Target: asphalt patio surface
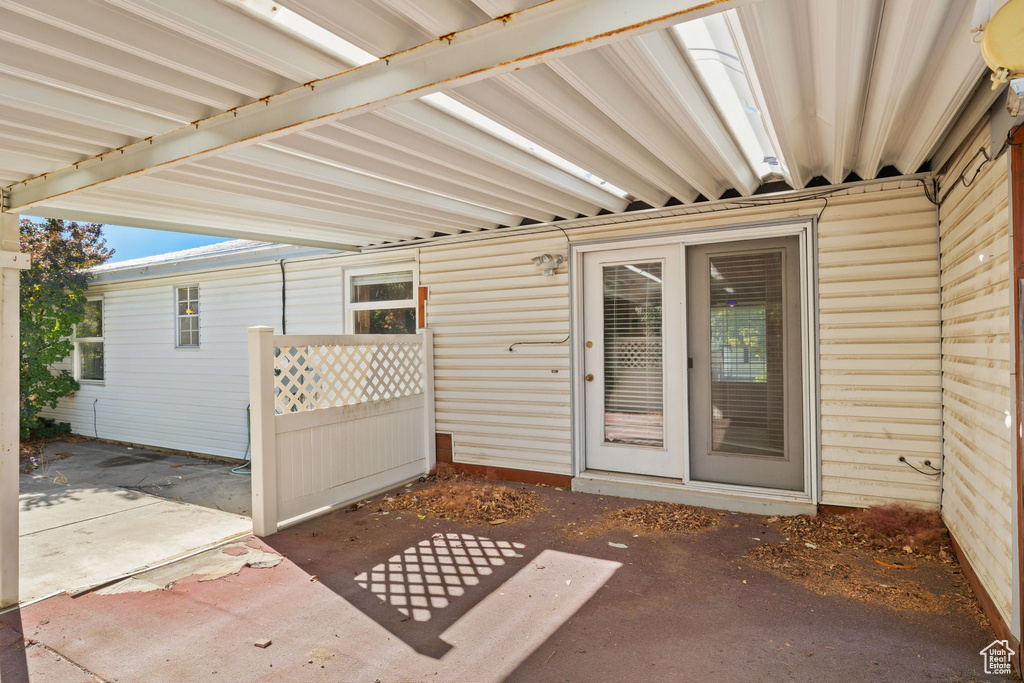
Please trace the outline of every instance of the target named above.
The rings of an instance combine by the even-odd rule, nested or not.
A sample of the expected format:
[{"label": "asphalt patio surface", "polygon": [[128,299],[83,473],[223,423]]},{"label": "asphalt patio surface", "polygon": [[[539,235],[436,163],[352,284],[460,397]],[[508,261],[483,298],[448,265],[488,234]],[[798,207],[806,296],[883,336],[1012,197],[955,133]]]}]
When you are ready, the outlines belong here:
[{"label": "asphalt patio surface", "polygon": [[82,484],[101,484],[240,515],[251,515],[250,476],[231,474],[233,463],[99,441],[66,442],[54,440],[43,447],[38,474],[48,479],[59,478],[72,486]]},{"label": "asphalt patio surface", "polygon": [[30,475],[20,476],[20,596],[23,603],[60,592],[93,586],[204,549],[220,541],[251,532],[251,521],[242,514],[217,509],[217,492],[221,506],[244,512],[249,506],[238,499],[249,496],[249,478],[229,473],[230,465],[97,442],[72,443],[55,442],[45,445],[40,466]]},{"label": "asphalt patio surface", "polygon": [[[492,527],[470,527],[402,511],[380,514],[372,501],[362,509],[337,511],[261,540],[252,538],[79,597],[58,596],[0,616],[0,675],[3,681],[361,681],[428,680],[459,681],[851,681],[986,680],[978,652],[995,637],[974,619],[900,610],[814,594],[786,579],[749,567],[742,555],[761,538],[771,538],[761,516],[728,515],[719,527],[694,535],[655,534],[639,536],[617,529],[582,540],[567,524],[636,502],[536,486],[547,508],[529,520]],[[417,604],[414,584],[445,556],[474,556],[455,584],[428,585]],[[273,642],[265,649],[253,645],[264,638]]]}]

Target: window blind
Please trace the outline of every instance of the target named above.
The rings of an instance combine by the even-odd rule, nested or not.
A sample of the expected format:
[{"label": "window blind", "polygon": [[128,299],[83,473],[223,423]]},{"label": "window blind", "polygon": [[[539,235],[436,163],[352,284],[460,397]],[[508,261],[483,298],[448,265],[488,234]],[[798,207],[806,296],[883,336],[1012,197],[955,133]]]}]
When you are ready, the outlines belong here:
[{"label": "window blind", "polygon": [[783,255],[781,251],[713,256],[709,259],[710,295],[710,335],[712,430],[712,450],[716,452],[780,456],[784,454],[784,367]]},{"label": "window blind", "polygon": [[664,443],[664,415],[662,312],[662,265],[659,261],[624,265],[604,266],[603,272],[605,441],[661,447]]},{"label": "window blind", "polygon": [[411,270],[354,275],[351,279],[351,303],[398,301],[409,300],[413,298],[413,274]]}]

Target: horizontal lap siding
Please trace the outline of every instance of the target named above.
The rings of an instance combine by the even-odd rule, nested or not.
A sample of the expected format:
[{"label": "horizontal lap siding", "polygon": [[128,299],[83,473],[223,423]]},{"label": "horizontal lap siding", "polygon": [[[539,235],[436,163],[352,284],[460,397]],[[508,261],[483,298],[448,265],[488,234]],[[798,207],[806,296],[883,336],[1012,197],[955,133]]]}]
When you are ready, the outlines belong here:
[{"label": "horizontal lap siding", "polygon": [[[938,482],[898,462],[899,455],[940,466],[940,431],[938,250],[934,208],[919,188],[831,198],[820,222],[822,346],[821,372],[823,501],[856,506],[901,499],[934,506],[938,501]],[[570,473],[569,345],[520,346],[511,354],[507,346],[517,341],[561,341],[569,333],[569,285],[564,266],[554,277],[544,277],[529,259],[543,253],[566,253],[566,240],[560,232],[423,248],[421,255],[421,284],[429,286],[428,325],[434,330],[438,432],[452,432],[455,462],[560,473]],[[732,210],[703,215],[569,230],[573,240],[649,236],[662,232],[705,228],[819,214],[821,199],[779,206]]]},{"label": "horizontal lap siding", "polygon": [[941,194],[949,193],[940,213],[942,261],[942,308],[943,330],[942,360],[945,467],[943,482],[943,517],[1006,621],[1011,616],[1013,480],[1013,434],[1007,419],[1012,412],[1010,287],[1007,155],[986,166],[968,188],[954,182],[966,165],[968,180],[973,174],[981,158],[970,161],[979,147],[989,145],[987,128],[968,146],[941,183]]},{"label": "horizontal lap siding", "polygon": [[938,241],[935,207],[918,191],[913,197],[887,199],[879,195],[873,201],[827,208],[819,225],[819,316],[822,488],[822,503],[862,507],[897,500],[928,506],[939,505],[939,477],[921,474],[898,460],[902,456],[923,471],[925,459],[940,468],[941,448],[940,340]]},{"label": "horizontal lap siding", "polygon": [[[566,240],[559,232],[557,236],[548,235],[511,238],[424,249],[420,258],[420,284],[430,287],[426,321],[434,333],[435,408],[438,432],[452,432],[456,462],[565,474],[570,473],[569,345],[564,342],[569,330],[568,277],[564,265],[556,275],[544,277],[530,259],[542,253],[566,254]],[[511,353],[508,346],[520,341],[564,343],[518,346]]]},{"label": "horizontal lap siding", "polygon": [[[248,404],[247,327],[263,324],[281,329],[281,272],[275,261],[265,266],[95,287],[89,293],[103,295],[105,331],[105,384],[83,384],[81,391],[46,414],[72,424],[73,430],[84,435],[219,456],[242,458],[247,446],[246,408]],[[343,324],[341,264],[335,259],[307,264],[287,263],[288,333],[341,333]],[[199,283],[200,287],[200,348],[174,348],[174,286]]]}]

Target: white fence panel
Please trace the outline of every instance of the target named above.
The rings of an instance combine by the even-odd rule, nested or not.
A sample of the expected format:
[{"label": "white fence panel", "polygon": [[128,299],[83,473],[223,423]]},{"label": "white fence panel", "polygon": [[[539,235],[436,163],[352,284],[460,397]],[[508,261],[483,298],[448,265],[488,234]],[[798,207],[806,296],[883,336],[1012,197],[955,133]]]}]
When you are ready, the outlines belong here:
[{"label": "white fence panel", "polygon": [[275,533],[281,525],[369,495],[430,471],[434,465],[434,423],[432,373],[432,338],[429,329],[413,335],[274,336],[271,327],[250,328],[250,376],[252,416],[253,519],[255,534],[265,536]]}]

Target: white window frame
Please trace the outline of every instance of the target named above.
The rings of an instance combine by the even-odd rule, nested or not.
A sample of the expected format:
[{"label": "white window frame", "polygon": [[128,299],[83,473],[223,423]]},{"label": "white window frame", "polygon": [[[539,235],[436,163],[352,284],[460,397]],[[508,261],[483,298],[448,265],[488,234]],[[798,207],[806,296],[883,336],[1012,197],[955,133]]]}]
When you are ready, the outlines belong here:
[{"label": "white window frame", "polygon": [[[344,329],[346,334],[355,334],[355,312],[362,310],[402,308],[413,308],[416,312],[417,329],[423,324],[419,319],[418,298],[419,285],[418,276],[418,264],[413,261],[388,264],[344,269],[343,276]],[[352,302],[352,279],[358,276],[381,273],[397,272],[412,271],[412,289],[413,295],[412,299],[374,302]]]},{"label": "white window frame", "polygon": [[194,314],[196,322],[196,337],[197,343],[193,345],[184,345],[180,344],[180,322],[183,317],[193,317],[187,314],[185,315],[178,314],[178,300],[179,289],[195,287],[197,291],[197,297],[196,302],[201,305],[202,299],[202,295],[201,288],[199,283],[190,283],[188,284],[175,285],[172,287],[173,307],[172,309],[174,320],[173,328],[174,332],[174,349],[195,350],[200,349],[202,336],[200,318],[201,311]]},{"label": "white window frame", "polygon": [[[78,337],[78,325],[76,325],[73,337],[73,351],[72,358],[74,379],[82,384],[101,385],[105,383],[106,372],[105,367],[105,339],[106,323],[105,319],[106,309],[104,296],[100,295],[86,297],[86,302],[100,301],[101,305],[100,314],[101,337]],[[97,342],[103,344],[103,357],[102,372],[103,378],[99,379],[81,378],[81,361],[80,342],[93,343]]]}]

